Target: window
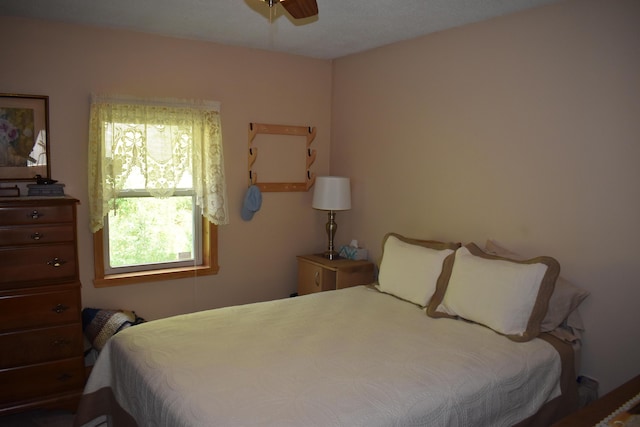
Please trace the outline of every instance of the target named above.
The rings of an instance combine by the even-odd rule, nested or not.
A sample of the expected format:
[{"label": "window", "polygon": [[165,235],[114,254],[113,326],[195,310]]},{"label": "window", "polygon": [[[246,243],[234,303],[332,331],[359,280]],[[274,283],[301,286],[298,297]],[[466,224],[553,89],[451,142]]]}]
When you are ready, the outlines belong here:
[{"label": "window", "polygon": [[228,216],[226,207],[221,136],[217,104],[209,102],[151,101],[106,98],[93,96],[91,109],[89,159],[91,228],[94,233],[95,286],[107,286],[217,273],[217,225],[226,223]]}]

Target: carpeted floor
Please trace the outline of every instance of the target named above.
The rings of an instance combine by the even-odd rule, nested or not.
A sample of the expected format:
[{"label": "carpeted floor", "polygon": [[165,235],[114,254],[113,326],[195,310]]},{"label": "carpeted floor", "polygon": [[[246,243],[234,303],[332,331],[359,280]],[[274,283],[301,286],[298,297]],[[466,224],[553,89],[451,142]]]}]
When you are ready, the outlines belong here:
[{"label": "carpeted floor", "polygon": [[35,410],[22,413],[8,415],[0,417],[0,427],[72,427],[74,416],[72,413],[64,411],[55,411]]}]

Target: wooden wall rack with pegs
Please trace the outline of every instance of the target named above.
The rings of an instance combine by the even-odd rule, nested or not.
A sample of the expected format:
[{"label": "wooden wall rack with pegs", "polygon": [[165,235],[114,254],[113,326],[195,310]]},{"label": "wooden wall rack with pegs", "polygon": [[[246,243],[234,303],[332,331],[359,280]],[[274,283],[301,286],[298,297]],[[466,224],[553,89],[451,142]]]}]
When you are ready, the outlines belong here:
[{"label": "wooden wall rack with pegs", "polygon": [[[316,127],[307,126],[294,126],[253,123],[249,123],[248,146],[248,163],[249,185],[256,185],[260,188],[261,192],[282,192],[307,191],[315,184],[316,175],[310,171],[310,167],[314,163],[317,153],[315,149],[311,149],[310,146],[316,135]],[[253,166],[257,158],[257,148],[252,144],[257,134],[287,135],[292,136],[302,136],[306,137],[306,175],[303,182],[271,183],[262,183],[258,182],[257,172],[253,170]]]}]

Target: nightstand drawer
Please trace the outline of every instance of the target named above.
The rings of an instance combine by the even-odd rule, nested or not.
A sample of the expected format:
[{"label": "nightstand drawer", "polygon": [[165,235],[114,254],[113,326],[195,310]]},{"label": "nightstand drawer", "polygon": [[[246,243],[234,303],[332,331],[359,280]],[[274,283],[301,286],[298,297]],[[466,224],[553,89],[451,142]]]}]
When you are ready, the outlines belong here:
[{"label": "nightstand drawer", "polygon": [[364,260],[351,260],[342,258],[331,260],[325,258],[321,255],[306,255],[302,256],[298,256],[298,294],[303,295],[316,292],[340,289],[353,286],[369,284],[374,281],[374,264]]},{"label": "nightstand drawer", "polygon": [[36,293],[14,293],[13,295],[0,297],[0,332],[5,331],[25,330],[37,327],[52,326],[73,323],[78,323],[81,317],[79,288],[60,291]]},{"label": "nightstand drawer", "polygon": [[84,364],[82,358],[74,358],[55,362],[32,365],[13,369],[8,369],[0,372],[0,384],[4,384],[0,389],[0,402],[22,400],[46,394],[58,393],[76,389],[81,390],[84,384]]},{"label": "nightstand drawer", "polygon": [[336,281],[337,289],[366,284],[371,284],[374,280],[374,273],[373,264],[367,263],[341,268],[336,271],[337,280]]},{"label": "nightstand drawer", "polygon": [[320,266],[311,263],[303,262],[299,262],[298,269],[298,293],[301,295],[335,289],[335,275],[330,274],[326,274],[325,270]]},{"label": "nightstand drawer", "polygon": [[0,334],[0,369],[8,368],[70,358],[83,353],[83,346],[82,325],[78,324],[9,333]]}]

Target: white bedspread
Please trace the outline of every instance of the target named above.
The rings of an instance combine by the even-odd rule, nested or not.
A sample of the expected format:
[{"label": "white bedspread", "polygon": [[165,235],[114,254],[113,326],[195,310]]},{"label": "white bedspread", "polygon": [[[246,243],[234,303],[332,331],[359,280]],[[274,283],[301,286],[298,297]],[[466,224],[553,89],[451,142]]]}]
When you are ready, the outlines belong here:
[{"label": "white bedspread", "polygon": [[418,307],[366,287],[356,287],[294,298],[207,311],[154,321],[127,329],[113,337],[102,351],[85,389],[85,394],[110,386],[121,406],[135,418],[140,426],[305,426],[510,426],[536,412],[541,405],[559,394],[560,358],[551,345],[539,339],[524,343],[516,343],[484,327],[456,320],[430,318]]}]

